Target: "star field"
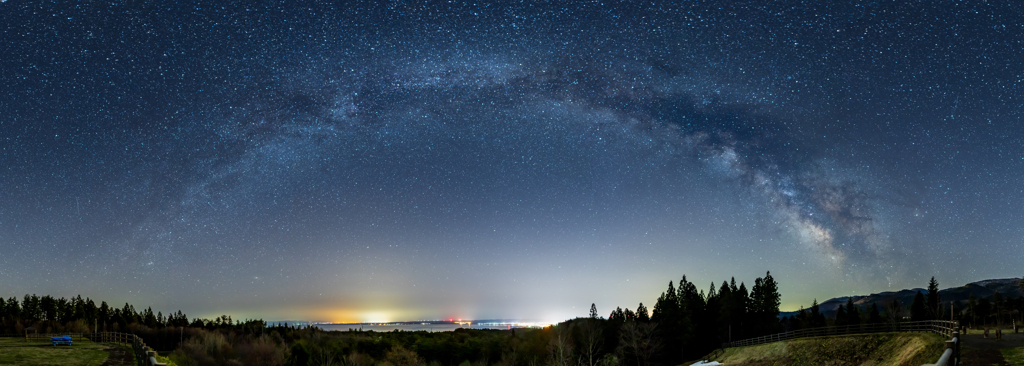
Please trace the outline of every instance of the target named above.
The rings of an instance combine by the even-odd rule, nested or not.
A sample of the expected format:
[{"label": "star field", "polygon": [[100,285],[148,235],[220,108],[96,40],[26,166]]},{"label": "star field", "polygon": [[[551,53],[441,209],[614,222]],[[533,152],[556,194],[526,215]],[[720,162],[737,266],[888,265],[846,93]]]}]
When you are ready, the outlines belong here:
[{"label": "star field", "polygon": [[766,5],[712,2],[575,3],[369,2],[343,3],[59,3],[10,0],[0,5],[0,295],[82,296],[207,316],[350,321],[454,318],[511,318],[557,320],[584,315],[593,301],[601,311],[653,301],[667,283],[685,275],[701,286],[731,278],[748,282],[770,270],[780,284],[784,311],[830,297],[923,286],[931,275],[948,287],[983,279],[1017,276],[1024,257],[1024,132],[1022,128],[1024,23],[1021,5],[952,1],[827,3],[782,1]]}]

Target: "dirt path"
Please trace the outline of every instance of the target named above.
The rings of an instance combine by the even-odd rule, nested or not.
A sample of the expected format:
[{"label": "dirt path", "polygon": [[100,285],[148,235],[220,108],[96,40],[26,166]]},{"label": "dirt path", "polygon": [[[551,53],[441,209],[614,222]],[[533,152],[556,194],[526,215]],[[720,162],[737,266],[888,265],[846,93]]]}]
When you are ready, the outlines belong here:
[{"label": "dirt path", "polygon": [[993,335],[986,339],[983,336],[983,331],[972,330],[966,335],[962,335],[962,365],[971,366],[987,366],[996,365],[1000,366],[1009,365],[1000,352],[1000,349],[1024,347],[1024,333],[1013,334],[1012,330],[1008,332],[1004,332],[1002,340],[995,340]]},{"label": "dirt path", "polygon": [[108,352],[108,359],[100,366],[130,366],[135,365],[133,356],[129,350],[119,346],[111,346],[103,349]]}]

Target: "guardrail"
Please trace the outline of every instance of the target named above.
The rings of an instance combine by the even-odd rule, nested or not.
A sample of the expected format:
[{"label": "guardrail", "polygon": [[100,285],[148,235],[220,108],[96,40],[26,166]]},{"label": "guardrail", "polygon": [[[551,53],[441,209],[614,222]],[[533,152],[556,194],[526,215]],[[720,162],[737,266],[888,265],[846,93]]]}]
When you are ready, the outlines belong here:
[{"label": "guardrail", "polygon": [[59,336],[70,336],[73,338],[83,338],[88,339],[93,342],[104,343],[114,343],[120,345],[131,347],[138,365],[153,366],[165,366],[168,364],[157,362],[155,352],[149,349],[141,337],[134,334],[114,332],[100,332],[96,333],[26,333],[24,336],[26,341],[33,340],[44,340],[49,341],[50,337]]},{"label": "guardrail", "polygon": [[801,338],[828,336],[864,334],[890,332],[932,332],[952,338],[946,341],[947,348],[940,359],[935,365],[946,366],[959,364],[960,355],[959,328],[959,323],[955,321],[936,320],[922,321],[891,323],[867,324],[848,326],[837,326],[812,328],[774,334],[731,342],[722,343],[722,348],[749,346]]}]

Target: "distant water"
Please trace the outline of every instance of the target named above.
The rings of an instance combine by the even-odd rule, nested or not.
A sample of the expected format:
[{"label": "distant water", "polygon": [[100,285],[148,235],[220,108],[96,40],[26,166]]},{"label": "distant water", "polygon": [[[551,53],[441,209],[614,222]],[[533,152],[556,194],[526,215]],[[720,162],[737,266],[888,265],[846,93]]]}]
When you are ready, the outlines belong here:
[{"label": "distant water", "polygon": [[315,324],[315,326],[327,331],[347,331],[351,329],[367,331],[372,330],[378,332],[388,332],[396,330],[407,331],[417,331],[440,332],[453,331],[460,328],[479,329],[501,329],[524,328],[524,326],[505,323],[474,323],[469,326],[451,323],[434,324],[430,323],[425,324],[419,323],[401,323],[397,324],[370,325],[366,324]]}]

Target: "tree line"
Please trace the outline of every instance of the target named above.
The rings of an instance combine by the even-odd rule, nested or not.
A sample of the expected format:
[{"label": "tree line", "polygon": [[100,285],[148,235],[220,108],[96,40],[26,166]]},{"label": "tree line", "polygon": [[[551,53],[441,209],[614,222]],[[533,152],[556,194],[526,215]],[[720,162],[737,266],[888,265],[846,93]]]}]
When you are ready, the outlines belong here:
[{"label": "tree line", "polygon": [[[140,312],[129,304],[116,309],[79,296],[68,300],[49,297],[26,296],[20,303],[17,299],[0,300],[0,320],[7,332],[33,326],[41,332],[86,331],[94,323],[102,330],[114,330],[137,334],[180,366],[246,364],[303,366],[324,365],[367,366],[375,365],[480,366],[490,365],[513,366],[641,366],[676,365],[703,357],[725,342],[808,327],[853,325],[906,320],[948,319],[950,308],[943,308],[937,281],[932,280],[926,293],[918,293],[908,308],[897,301],[880,304],[856,304],[850,299],[837,310],[834,316],[825,317],[816,302],[794,315],[779,318],[780,295],[777,282],[767,272],[764,277],[755,279],[751,287],[731,279],[701,290],[684,276],[678,283],[671,281],[650,309],[642,303],[633,309],[617,307],[605,318],[591,305],[589,316],[573,319],[541,329],[483,330],[466,329],[435,333],[423,332],[324,331],[316,327],[266,323],[261,320],[237,321],[226,315],[213,319],[189,319],[179,311],[166,316],[149,308]],[[992,322],[1012,316],[1013,300],[993,297],[969,300],[966,308],[953,311],[953,316],[964,321]]]}]

